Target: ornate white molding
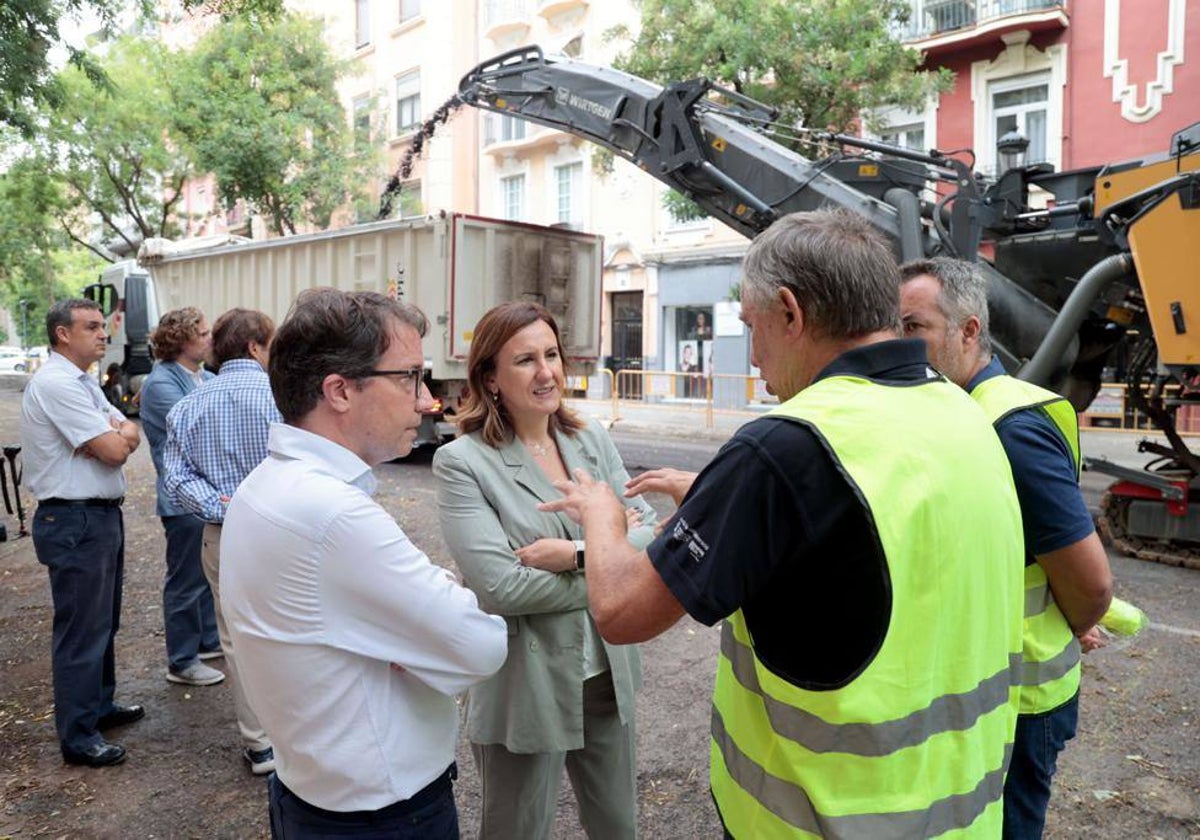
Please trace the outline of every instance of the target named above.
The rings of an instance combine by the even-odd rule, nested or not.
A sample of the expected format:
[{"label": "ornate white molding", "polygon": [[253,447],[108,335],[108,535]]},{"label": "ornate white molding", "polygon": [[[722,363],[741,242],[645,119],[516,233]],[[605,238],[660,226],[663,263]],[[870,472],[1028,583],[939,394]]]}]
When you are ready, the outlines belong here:
[{"label": "ornate white molding", "polygon": [[1133,123],[1145,123],[1161,112],[1163,96],[1173,92],[1173,71],[1175,66],[1183,63],[1186,25],[1186,0],[1169,0],[1166,50],[1157,53],[1157,77],[1147,84],[1144,104],[1138,104],[1139,86],[1128,82],[1128,60],[1119,57],[1120,0],[1105,0],[1104,37],[1104,76],[1113,79],[1113,101],[1119,103],[1122,117]]},{"label": "ornate white molding", "polygon": [[991,84],[1027,76],[1032,83],[1042,76],[1048,84],[1046,146],[1046,159],[1058,169],[1062,167],[1063,103],[1067,69],[1067,45],[1063,43],[1055,44],[1042,51],[1029,44],[1030,33],[1024,29],[1001,36],[1007,47],[994,60],[973,62],[971,66],[971,93],[974,114],[973,143],[978,157],[977,170],[995,175],[993,165],[983,161],[994,161],[996,139],[991,104]]}]

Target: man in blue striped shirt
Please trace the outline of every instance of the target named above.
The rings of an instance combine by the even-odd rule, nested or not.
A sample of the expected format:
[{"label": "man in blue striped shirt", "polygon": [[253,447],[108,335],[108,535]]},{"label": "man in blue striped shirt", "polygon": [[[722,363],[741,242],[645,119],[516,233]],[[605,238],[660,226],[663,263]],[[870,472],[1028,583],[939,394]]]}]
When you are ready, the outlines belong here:
[{"label": "man in blue striped shirt", "polygon": [[[219,554],[221,530],[227,506],[238,485],[266,457],[269,424],[282,421],[271,391],[266,371],[269,345],[274,333],[274,323],[262,312],[238,308],[224,313],[213,326],[213,354],[219,369],[218,376],[187,395],[174,406],[167,417],[168,439],[164,453],[166,490],[181,505],[205,521],[202,551],[203,566],[216,604],[217,625],[228,671],[237,672],[236,658],[219,601]],[[238,725],[244,744],[243,756],[256,776],[270,773],[274,768],[273,748],[244,695],[241,679],[235,678],[233,688]]]}]

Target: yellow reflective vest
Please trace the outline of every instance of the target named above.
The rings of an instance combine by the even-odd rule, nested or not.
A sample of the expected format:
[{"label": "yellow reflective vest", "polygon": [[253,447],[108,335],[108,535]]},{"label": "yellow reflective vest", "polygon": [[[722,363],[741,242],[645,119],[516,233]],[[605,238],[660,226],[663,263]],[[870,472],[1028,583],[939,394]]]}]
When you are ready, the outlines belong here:
[{"label": "yellow reflective vest", "polygon": [[[1036,561],[1025,566],[1024,633],[1020,714],[1033,714],[1051,711],[1072,698],[1079,689],[1081,673],[1081,649],[1072,629],[1055,601],[1043,569]],[[1049,418],[1071,450],[1077,480],[1080,467],[1080,453],[1077,415],[1070,403],[1058,394],[1006,375],[988,378],[973,389],[971,395],[982,407],[994,425],[1015,412],[1030,409],[1040,410]]]},{"label": "yellow reflective vest", "polygon": [[[802,690],[761,663],[740,609],[724,625],[714,693],[710,783],[725,826],[734,837],[756,840],[816,836],[840,838],[1000,837],[1002,792],[1015,728],[1021,643],[1021,561],[1024,551],[1017,501],[1004,451],[978,406],[960,389],[941,378],[900,387],[849,375],[820,379],[772,413],[809,426],[822,441],[867,508],[885,558],[893,598],[887,631],[879,651],[849,683],[833,690]],[[837,644],[817,633],[801,633],[804,593],[797,593],[797,644]],[[798,558],[796,562],[837,563],[836,546],[827,556]]]}]

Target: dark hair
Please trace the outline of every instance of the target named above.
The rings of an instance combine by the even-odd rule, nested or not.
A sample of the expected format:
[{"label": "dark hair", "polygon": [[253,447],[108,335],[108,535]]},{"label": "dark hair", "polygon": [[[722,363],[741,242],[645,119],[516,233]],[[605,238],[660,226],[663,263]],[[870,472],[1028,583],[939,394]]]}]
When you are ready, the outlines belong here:
[{"label": "dark hair", "polygon": [[411,327],[423,338],[428,328],[428,320],[418,308],[375,292],[350,292],[329,288],[304,290],[297,298],[277,332],[269,356],[269,377],[274,398],[285,421],[293,424],[311,412],[323,397],[323,382],[328,375],[336,373],[351,379],[363,378],[377,367],[379,360],[389,347],[394,324],[398,322]]},{"label": "dark hair", "polygon": [[879,331],[901,331],[898,264],[885,238],[861,216],[841,209],[796,213],[782,217],[754,240],[743,261],[743,300],[754,303],[772,299],[783,286],[791,290],[816,334],[833,339],[853,338]]},{"label": "dark hair", "polygon": [[978,317],[980,325],[978,340],[980,354],[990,357],[992,348],[987,299],[987,282],[978,266],[966,261],[945,257],[909,261],[901,266],[901,285],[926,274],[938,281],[940,288],[937,298],[937,304],[943,315],[954,328],[960,328],[972,316]]},{"label": "dark hair", "polygon": [[[554,335],[560,358],[566,360],[559,330],[553,315],[544,307],[536,303],[524,301],[515,301],[498,305],[484,314],[475,327],[468,357],[467,389],[457,420],[459,432],[465,435],[482,428],[484,441],[494,448],[511,440],[512,431],[502,402],[490,398],[485,382],[486,376],[495,370],[497,354],[513,335],[539,320],[548,324]],[[585,425],[584,420],[562,403],[550,420],[551,428],[572,435]]]},{"label": "dark hair", "polygon": [[164,361],[173,361],[178,358],[185,344],[199,336],[201,322],[205,319],[203,314],[197,307],[186,307],[167,312],[161,317],[157,327],[150,336],[150,340],[154,358]]},{"label": "dark hair", "polygon": [[235,359],[251,358],[249,347],[251,341],[267,347],[276,329],[273,320],[262,311],[239,308],[234,308],[223,313],[217,320],[213,327],[213,351],[214,363],[218,368],[226,362]]},{"label": "dark hair", "polygon": [[57,345],[56,328],[61,327],[71,328],[74,310],[83,310],[102,311],[101,307],[94,301],[86,299],[74,298],[55,302],[50,306],[45,320],[49,346],[53,347]]}]

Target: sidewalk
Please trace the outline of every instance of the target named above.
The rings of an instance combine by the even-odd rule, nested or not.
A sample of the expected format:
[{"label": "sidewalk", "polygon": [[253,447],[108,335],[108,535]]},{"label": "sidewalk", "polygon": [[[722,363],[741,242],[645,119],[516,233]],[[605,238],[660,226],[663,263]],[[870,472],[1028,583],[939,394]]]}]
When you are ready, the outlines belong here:
[{"label": "sidewalk", "polygon": [[610,399],[567,399],[566,403],[574,410],[601,423],[612,431],[635,434],[718,441],[725,441],[743,424],[764,413],[734,412],[716,410],[712,411],[712,428],[708,427],[707,410],[701,402],[692,403],[684,401],[672,403],[644,404],[622,400],[617,406],[614,420],[614,402]]}]

